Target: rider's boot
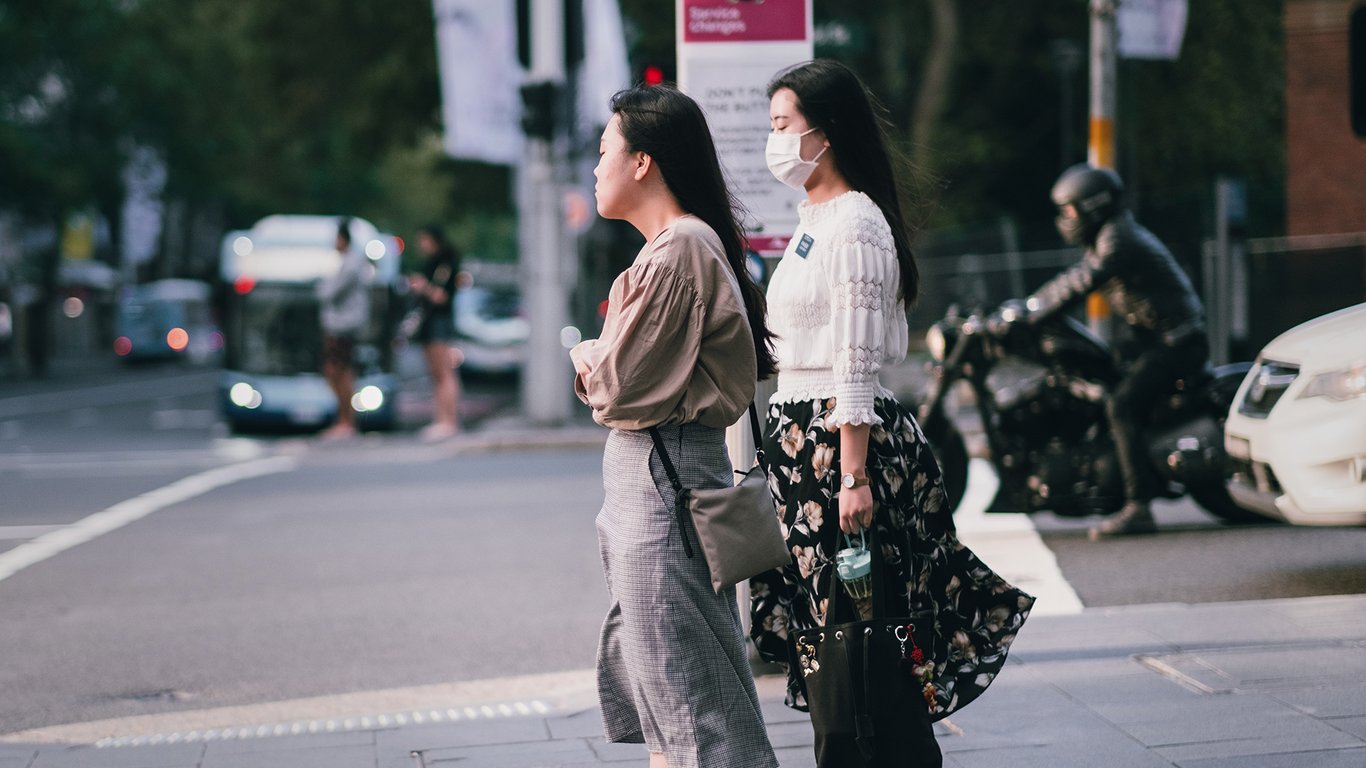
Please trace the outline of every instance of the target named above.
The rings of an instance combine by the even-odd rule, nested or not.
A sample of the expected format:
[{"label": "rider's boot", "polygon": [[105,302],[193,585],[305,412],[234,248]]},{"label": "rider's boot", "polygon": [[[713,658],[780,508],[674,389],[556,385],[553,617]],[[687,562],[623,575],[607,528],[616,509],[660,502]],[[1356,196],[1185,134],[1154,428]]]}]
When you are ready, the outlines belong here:
[{"label": "rider's boot", "polygon": [[1157,532],[1157,526],[1148,503],[1144,501],[1128,501],[1120,511],[1100,524],[1089,529],[1089,538],[1093,541],[1108,537],[1143,534],[1152,534]]}]

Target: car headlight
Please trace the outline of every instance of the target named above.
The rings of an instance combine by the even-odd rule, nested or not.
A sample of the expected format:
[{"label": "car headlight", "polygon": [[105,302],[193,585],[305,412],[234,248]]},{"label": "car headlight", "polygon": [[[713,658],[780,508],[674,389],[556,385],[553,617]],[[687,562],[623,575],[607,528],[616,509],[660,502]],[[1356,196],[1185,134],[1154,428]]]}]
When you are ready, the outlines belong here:
[{"label": "car headlight", "polygon": [[229,399],[236,406],[250,410],[258,408],[261,404],[263,399],[260,392],[246,382],[237,382],[229,389]]},{"label": "car headlight", "polygon": [[372,385],[367,385],[353,395],[351,403],[354,410],[359,413],[369,412],[378,410],[383,406],[385,399],[384,392],[379,387]]},{"label": "car headlight", "polygon": [[936,361],[943,361],[945,356],[947,343],[942,329],[936,324],[931,327],[927,333],[925,339],[928,350],[932,358]]},{"label": "car headlight", "polygon": [[1345,369],[1317,374],[1309,382],[1299,396],[1300,399],[1321,396],[1337,401],[1346,401],[1366,395],[1366,360]]}]

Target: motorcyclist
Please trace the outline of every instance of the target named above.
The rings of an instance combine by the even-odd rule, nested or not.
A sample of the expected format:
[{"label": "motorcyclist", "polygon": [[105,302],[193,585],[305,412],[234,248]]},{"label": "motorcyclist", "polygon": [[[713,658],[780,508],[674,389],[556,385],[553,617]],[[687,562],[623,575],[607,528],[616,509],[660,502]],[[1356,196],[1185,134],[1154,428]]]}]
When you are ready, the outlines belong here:
[{"label": "motorcyclist", "polygon": [[1106,411],[1124,484],[1125,503],[1120,512],[1089,530],[1092,541],[1107,536],[1157,532],[1150,506],[1156,480],[1148,464],[1141,426],[1159,398],[1170,391],[1175,380],[1200,373],[1208,363],[1209,347],[1205,331],[1203,306],[1189,279],[1160,240],[1137,222],[1125,205],[1123,182],[1114,171],[1080,164],[1064,170],[1052,188],[1051,197],[1058,210],[1055,226],[1066,242],[1086,248],[1082,259],[1044,284],[1024,302],[1025,311],[1011,319],[1033,325],[1080,302],[1091,292],[1102,292],[1116,316],[1128,325],[1139,352],[1106,400]]}]

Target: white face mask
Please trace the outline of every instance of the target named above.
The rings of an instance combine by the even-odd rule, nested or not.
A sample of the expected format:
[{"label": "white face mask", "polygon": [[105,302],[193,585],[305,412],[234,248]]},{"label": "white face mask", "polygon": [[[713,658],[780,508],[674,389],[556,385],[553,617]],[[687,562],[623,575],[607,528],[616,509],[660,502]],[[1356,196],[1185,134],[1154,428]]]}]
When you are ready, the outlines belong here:
[{"label": "white face mask", "polygon": [[777,180],[796,190],[803,190],[806,182],[818,166],[817,160],[824,154],[828,146],[823,147],[812,160],[803,160],[800,155],[801,138],[817,130],[813,128],[803,133],[796,134],[771,132],[768,137],[766,149],[766,159],[768,167]]}]

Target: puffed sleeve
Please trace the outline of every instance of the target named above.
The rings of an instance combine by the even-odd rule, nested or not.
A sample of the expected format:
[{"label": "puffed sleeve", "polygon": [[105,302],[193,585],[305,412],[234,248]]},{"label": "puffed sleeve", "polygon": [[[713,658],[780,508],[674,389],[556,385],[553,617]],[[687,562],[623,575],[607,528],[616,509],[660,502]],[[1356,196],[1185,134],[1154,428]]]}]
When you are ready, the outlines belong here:
[{"label": "puffed sleeve", "polygon": [[579,343],[570,351],[577,374],[574,388],[580,399],[592,408],[594,420],[605,426],[624,429],[641,429],[662,423],[677,410],[698,361],[701,346],[704,309],[694,287],[666,265],[655,260],[634,265],[616,279],[610,293],[608,311],[600,338]]},{"label": "puffed sleeve", "polygon": [[890,234],[883,235],[872,222],[859,220],[842,238],[833,251],[831,260],[826,266],[830,286],[833,356],[833,371],[836,382],[836,406],[830,419],[836,424],[880,424],[881,420],[874,411],[878,374],[882,364],[886,335],[882,296],[885,282],[896,278],[888,266],[896,263]]}]

